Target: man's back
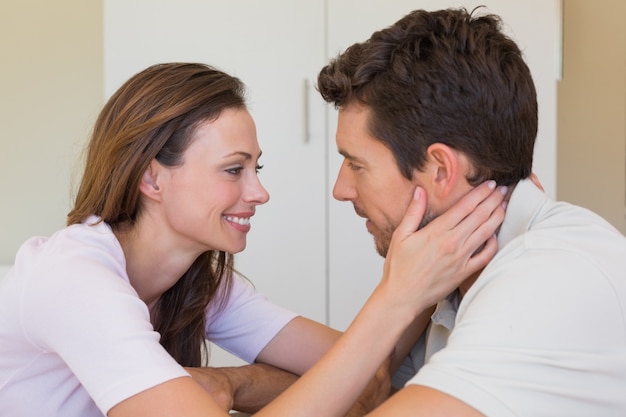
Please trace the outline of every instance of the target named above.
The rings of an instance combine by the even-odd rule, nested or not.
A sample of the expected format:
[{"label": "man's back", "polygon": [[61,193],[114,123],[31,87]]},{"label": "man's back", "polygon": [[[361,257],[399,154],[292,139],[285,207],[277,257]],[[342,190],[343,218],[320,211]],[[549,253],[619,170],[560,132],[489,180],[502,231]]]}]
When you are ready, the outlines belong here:
[{"label": "man's back", "polygon": [[484,414],[502,416],[514,415],[623,416],[626,409],[626,281],[626,238],[598,216],[582,208],[549,200],[527,180],[516,186],[498,239],[501,249],[465,296],[459,308],[454,329],[445,348],[433,356],[412,381],[447,393],[469,404]]}]

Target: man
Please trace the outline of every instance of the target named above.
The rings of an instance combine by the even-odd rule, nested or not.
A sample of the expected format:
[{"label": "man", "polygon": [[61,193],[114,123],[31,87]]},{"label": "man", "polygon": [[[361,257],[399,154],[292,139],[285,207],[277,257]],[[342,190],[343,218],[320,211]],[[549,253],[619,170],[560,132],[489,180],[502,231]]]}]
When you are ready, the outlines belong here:
[{"label": "man", "polygon": [[337,147],[344,159],[333,192],[336,199],[353,203],[356,213],[363,218],[380,254],[386,256],[394,229],[399,225],[417,186],[425,189],[428,205],[421,227],[447,211],[463,196],[486,178],[509,187],[506,219],[498,233],[499,252],[484,270],[470,278],[438,305],[429,325],[406,362],[413,371],[396,374],[395,383],[409,383],[370,415],[489,416],[623,416],[626,402],[626,239],[602,218],[582,208],[550,200],[530,181],[537,126],[537,102],[533,81],[518,46],[501,32],[499,17],[452,9],[433,12],[414,11],[388,28],[374,33],[368,41],[353,45],[322,69],[317,80],[321,95],[338,108]]}]

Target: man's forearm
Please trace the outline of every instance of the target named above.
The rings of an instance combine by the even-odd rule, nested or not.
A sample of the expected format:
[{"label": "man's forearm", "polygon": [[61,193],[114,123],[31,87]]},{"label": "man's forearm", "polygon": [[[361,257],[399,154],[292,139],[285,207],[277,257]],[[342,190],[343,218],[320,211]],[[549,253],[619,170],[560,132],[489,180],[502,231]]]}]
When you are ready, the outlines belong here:
[{"label": "man's forearm", "polygon": [[235,367],[218,367],[186,368],[196,382],[200,384],[225,411],[233,409],[248,413],[255,412],[271,401],[294,382],[298,377],[294,374],[266,364],[254,364]]},{"label": "man's forearm", "polygon": [[[254,413],[271,401],[297,380],[298,376],[294,374],[266,364],[255,364],[236,367],[215,368],[227,376],[233,388],[233,409],[241,412]],[[359,399],[347,413],[346,417],[358,417],[363,416],[375,408],[389,396],[390,390],[389,361],[386,361],[370,382]]]},{"label": "man's forearm", "polygon": [[276,397],[297,380],[298,376],[294,374],[278,368],[261,363],[231,368],[221,368],[228,373],[234,389],[234,402],[233,409],[244,412],[251,413],[256,412]]}]

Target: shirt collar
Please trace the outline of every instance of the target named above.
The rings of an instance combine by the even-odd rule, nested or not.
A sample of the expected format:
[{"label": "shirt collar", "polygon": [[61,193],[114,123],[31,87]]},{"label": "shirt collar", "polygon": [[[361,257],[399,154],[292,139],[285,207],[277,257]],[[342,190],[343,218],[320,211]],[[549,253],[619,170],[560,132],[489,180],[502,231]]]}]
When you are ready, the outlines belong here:
[{"label": "shirt collar", "polygon": [[498,235],[498,241],[499,249],[503,248],[515,238],[523,234],[529,230],[541,208],[549,198],[540,189],[527,179],[519,182],[515,187],[508,204],[506,214]]}]

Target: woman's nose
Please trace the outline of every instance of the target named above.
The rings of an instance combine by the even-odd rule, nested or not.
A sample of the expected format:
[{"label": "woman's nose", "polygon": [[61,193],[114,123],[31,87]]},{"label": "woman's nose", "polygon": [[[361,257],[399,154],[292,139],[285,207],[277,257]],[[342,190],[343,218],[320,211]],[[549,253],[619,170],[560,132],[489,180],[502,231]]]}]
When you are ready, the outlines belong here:
[{"label": "woman's nose", "polygon": [[264,187],[258,177],[255,177],[252,184],[248,189],[246,193],[245,200],[249,202],[255,203],[259,205],[267,203],[269,200],[270,196],[268,192]]}]

